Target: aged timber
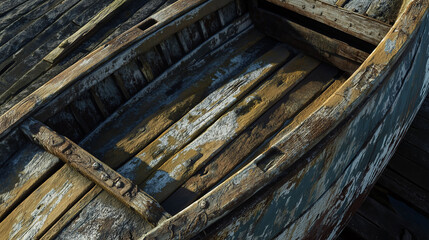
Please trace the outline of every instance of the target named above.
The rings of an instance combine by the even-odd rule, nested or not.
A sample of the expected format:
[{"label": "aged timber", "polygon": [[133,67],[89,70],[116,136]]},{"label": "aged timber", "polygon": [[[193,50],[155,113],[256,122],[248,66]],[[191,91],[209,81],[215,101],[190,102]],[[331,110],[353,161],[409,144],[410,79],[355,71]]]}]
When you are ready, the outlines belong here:
[{"label": "aged timber", "polygon": [[[53,0],[45,5],[26,1],[16,5],[4,2],[4,25],[18,32],[24,31],[38,36],[13,57],[5,56],[0,71],[1,80],[8,89],[0,98],[7,102],[0,108],[0,180],[4,183],[0,191],[0,230],[7,239],[124,239],[256,238],[273,239],[296,238],[335,238],[366,196],[375,180],[384,169],[427,94],[429,85],[428,12],[429,2],[425,0],[387,1],[298,0],[284,1],[200,0],[184,1],[119,1],[68,2],[64,6]],[[64,21],[46,20],[47,29],[69,31],[61,25],[77,11],[88,12],[75,19],[67,36],[59,37],[31,61],[24,58],[49,34],[31,27],[35,23],[30,16],[64,16]],[[79,54],[82,46],[89,46],[90,53]],[[123,10],[128,8],[135,14],[130,19]],[[15,29],[12,18],[23,24]],[[0,32],[3,40],[14,37]]]}]

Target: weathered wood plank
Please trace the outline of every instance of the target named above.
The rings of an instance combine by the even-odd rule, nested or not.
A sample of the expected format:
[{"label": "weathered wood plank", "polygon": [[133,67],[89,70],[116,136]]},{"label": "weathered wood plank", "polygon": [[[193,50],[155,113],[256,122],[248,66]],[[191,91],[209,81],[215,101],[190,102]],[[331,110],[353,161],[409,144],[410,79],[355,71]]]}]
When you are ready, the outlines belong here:
[{"label": "weathered wood plank", "polygon": [[93,34],[93,32],[103,24],[113,17],[115,13],[129,2],[129,0],[115,0],[102,10],[80,29],[65,40],[56,48],[50,52],[47,56],[44,57],[44,60],[51,63],[56,63],[68,53],[80,44],[80,43]]},{"label": "weathered wood plank", "polygon": [[393,25],[397,18],[398,14],[401,9],[401,5],[403,4],[403,0],[372,0],[372,2],[365,14],[372,18],[385,22],[391,25]]},{"label": "weathered wood plank", "polygon": [[[217,87],[223,84],[265,50],[270,48],[272,41],[259,41],[265,36],[254,30],[246,31],[207,55],[204,52],[213,48],[225,40],[215,38],[209,41],[166,72],[121,108],[119,113],[113,116],[85,140],[88,149],[105,162],[118,166],[124,161],[132,157],[173,123],[179,119]],[[240,41],[245,36],[249,43],[244,45]],[[196,63],[194,61],[202,54],[206,56]],[[237,57],[237,61],[233,64],[228,60]],[[221,34],[222,38],[227,35]],[[103,137],[105,136],[116,136],[114,137]],[[217,73],[218,68],[222,69]],[[214,47],[210,43],[215,43]],[[235,32],[227,30],[231,33]]]},{"label": "weathered wood plank", "polygon": [[67,107],[67,108],[60,112],[55,115],[46,121],[46,124],[53,129],[57,131],[61,134],[67,136],[74,141],[77,141],[81,139],[84,135],[84,131],[81,129],[79,124],[75,118],[69,107]]},{"label": "weathered wood plank", "polygon": [[59,159],[36,146],[23,139],[20,139],[27,145],[21,148],[14,156],[9,159],[5,159],[1,164],[0,173],[0,180],[2,184],[0,192],[0,219],[4,219],[8,213],[12,211],[18,204],[40,184],[52,174],[60,165]]},{"label": "weathered wood plank", "polygon": [[293,92],[285,96],[239,136],[223,150],[207,165],[183,184],[177,191],[170,196],[162,204],[169,212],[174,213],[178,212],[190,204],[225,176],[239,164],[244,164],[243,159],[249,159],[249,155],[255,151],[260,145],[268,139],[281,127],[286,123],[292,121],[294,115],[308,104],[327,87],[332,83],[333,77],[339,72],[335,68],[323,65],[316,69],[300,84],[295,88]]},{"label": "weathered wood plank", "polygon": [[27,136],[46,150],[74,168],[82,174],[98,185],[125,204],[136,211],[155,226],[160,222],[170,217],[157,202],[150,196],[140,190],[128,179],[124,177],[71,141],[65,137],[58,134],[50,129],[45,125],[35,120],[31,119],[21,124],[21,128]]},{"label": "weathered wood plank", "polygon": [[239,76],[235,77],[227,84],[212,93],[183,117],[169,128],[155,140],[148,145],[134,157],[135,161],[142,161],[142,163],[134,167],[133,172],[137,173],[134,181],[139,184],[153,171],[163,164],[166,160],[199,135],[203,129],[209,126],[215,121],[230,107],[243,97],[254,87],[277,69],[281,64],[285,62],[289,55],[289,51],[283,46],[277,46],[256,60],[245,69]]},{"label": "weathered wood plank", "polygon": [[[194,140],[176,154],[169,159],[146,179],[143,188],[160,201],[164,200],[182,184],[212,158],[217,153],[229,143],[273,105],[308,75],[313,70],[321,63],[307,56],[299,55],[290,61],[248,96],[238,102],[234,107],[224,114]],[[169,136],[177,141],[183,141],[184,136],[178,135]],[[273,51],[278,51],[284,54],[284,49],[278,48]],[[191,127],[197,130],[200,126],[196,125]],[[170,140],[169,142],[172,146],[175,142]],[[192,114],[191,117],[198,117],[198,115]],[[193,133],[188,130],[184,133]]]},{"label": "weathered wood plank", "polygon": [[[84,232],[93,234],[95,230],[99,234],[106,234],[112,230],[108,228],[98,228],[99,224],[106,225],[112,224],[112,219],[114,219],[115,225],[111,228],[117,229],[117,233],[128,234],[127,230],[136,236],[140,235],[149,228],[143,224],[141,220],[133,222],[133,224],[126,224],[131,219],[139,219],[122,206],[111,199],[113,198],[108,195],[102,194],[102,197],[98,198],[87,207],[85,207],[92,198],[88,196],[85,201],[81,202],[80,209],[84,208],[83,212],[87,212],[87,215],[84,214],[75,219],[75,223],[85,219],[86,226],[92,225],[96,228]],[[195,53],[197,55],[201,54],[205,55],[207,51],[210,51],[219,47],[219,45],[236,34],[249,26],[248,16],[238,21],[239,25],[232,25],[231,28],[225,28],[224,32],[219,33],[220,35],[215,36],[206,43],[202,45],[202,49],[198,49]],[[61,222],[56,229],[57,233],[65,224],[72,220],[75,216],[74,214],[70,213],[61,218]],[[90,217],[93,210],[101,205],[106,217],[102,217],[99,219]],[[193,61],[195,55],[191,54],[183,62],[184,65],[189,67],[189,63]],[[83,191],[80,189],[88,189],[90,182],[88,180],[80,186],[79,191]],[[53,176],[53,178],[64,175],[67,170],[64,168],[59,170],[60,174]],[[49,191],[49,185],[42,185],[38,191]],[[231,46],[229,42],[223,50],[217,53],[222,56],[223,51]],[[250,55],[258,54],[261,50],[252,50]],[[165,80],[170,80],[169,76],[175,75],[175,71],[169,75],[167,73]],[[67,211],[68,210],[63,208],[56,217],[61,217],[63,211]],[[75,225],[72,224],[70,228],[83,226],[79,224]],[[80,198],[68,199],[68,201],[76,201]],[[239,64],[247,65],[247,61],[244,61]],[[181,68],[182,65],[178,64],[176,70]],[[260,34],[257,39],[260,39],[264,36]],[[273,42],[267,42],[266,45],[271,45]],[[76,234],[72,231],[67,234]],[[238,39],[232,42],[238,43]],[[135,106],[132,102],[130,106]],[[241,26],[244,28],[238,27],[236,26]]]},{"label": "weathered wood plank", "polygon": [[28,0],[6,0],[1,3],[0,4],[0,15],[1,15],[13,9],[21,4],[25,3]]},{"label": "weathered wood plank", "polygon": [[[293,11],[337,29],[341,31],[368,42],[376,46],[380,42],[390,29],[390,26],[380,21],[340,8],[333,5],[324,3],[319,1],[307,0],[279,1],[281,0],[268,0],[269,2]],[[359,0],[358,2],[363,2]]]},{"label": "weathered wood plank", "polygon": [[414,162],[420,166],[421,167],[429,171],[429,163],[428,161],[429,157],[429,153],[426,152],[415,145],[408,142],[407,137],[408,136],[406,136],[399,147],[398,146],[397,154],[398,154]]},{"label": "weathered wood plank", "polygon": [[132,95],[133,96],[145,86],[146,86],[148,82],[139,69],[139,68],[135,62],[130,62],[129,64],[124,66],[117,71],[115,77],[115,78],[119,78],[122,80],[123,84],[124,90],[123,89],[124,95],[127,94],[129,99]]},{"label": "weathered wood plank", "polygon": [[41,4],[40,3],[44,1],[45,0],[34,0],[32,1],[26,1],[25,3],[18,6],[12,10],[6,13],[2,16],[0,18],[0,29],[4,29],[10,24],[14,22],[24,15],[31,11],[34,8]]},{"label": "weathered wood plank", "polygon": [[341,237],[345,240],[350,239],[360,239],[364,240],[377,239],[382,239],[389,238],[394,239],[394,237],[387,231],[383,229],[371,222],[360,214],[356,212],[353,216],[348,224],[346,229],[341,233]]},{"label": "weathered wood plank", "polygon": [[87,93],[82,95],[80,99],[77,100],[70,104],[70,109],[72,113],[79,125],[83,130],[86,135],[95,128],[102,121],[103,117],[97,110],[95,102],[91,98],[90,94]]},{"label": "weathered wood plank", "polygon": [[[57,101],[63,101],[67,104],[52,103],[51,109],[47,106],[40,114],[48,112],[55,113],[59,110],[58,107],[62,108],[83,92],[118,69],[126,60],[146,51],[161,41],[184,27],[197,21],[203,16],[210,12],[215,8],[220,8],[227,4],[230,0],[222,0],[214,2],[209,1],[199,5],[203,0],[182,1],[175,3],[153,15],[152,17],[157,23],[152,28],[142,31],[137,27],[129,30],[110,44],[106,45],[91,53],[84,59],[77,62],[66,71],[53,78],[42,87],[33,92],[28,96],[6,112],[0,116],[0,119],[4,124],[0,126],[0,137],[10,130],[12,126],[23,120],[23,117],[40,108],[49,100],[63,92]],[[87,74],[87,73],[106,62],[109,58],[111,64],[106,64],[94,71],[88,76],[85,77],[86,81],[81,81],[64,91],[66,88]],[[161,27],[164,27],[164,31],[153,32]],[[178,25],[170,21],[177,18]],[[126,48],[128,49],[120,54],[117,53]],[[187,11],[198,6],[194,11]],[[134,43],[133,47],[128,48],[127,47]],[[186,12],[183,16],[181,12]],[[140,40],[140,44],[136,43]]]},{"label": "weathered wood plank", "polygon": [[[301,26],[278,15],[262,9],[254,9],[253,13],[253,17],[257,19],[256,26],[264,32],[280,41],[289,43],[297,47],[298,47],[306,53],[329,62],[340,69],[352,74],[369,55],[369,54],[361,50],[359,50],[341,41],[329,37],[307,28]],[[265,28],[266,25],[274,26],[275,27]]]},{"label": "weathered wood plank", "polygon": [[[62,14],[79,2],[79,0],[69,0],[64,2],[64,4],[59,4],[54,7],[41,17],[30,23],[30,25],[18,33],[14,33],[11,38],[6,41],[8,42],[1,42],[4,44],[0,48],[0,63],[6,59],[13,54],[23,46],[30,41],[47,27],[53,23]],[[1,39],[6,39],[5,37]]]},{"label": "weathered wood plank", "polygon": [[91,88],[93,94],[96,99],[96,102],[100,109],[105,115],[105,117],[110,116],[110,114],[114,112],[123,102],[124,104],[125,99],[112,77],[109,77],[104,80]]},{"label": "weathered wood plank", "polygon": [[88,180],[70,167],[64,166],[38,188],[38,190],[33,192],[6,217],[0,224],[0,231],[9,238],[24,239],[38,238],[57,221],[58,217],[65,213],[67,209],[74,205],[73,199],[78,199],[89,190],[90,185],[86,184],[87,188],[82,188]]}]

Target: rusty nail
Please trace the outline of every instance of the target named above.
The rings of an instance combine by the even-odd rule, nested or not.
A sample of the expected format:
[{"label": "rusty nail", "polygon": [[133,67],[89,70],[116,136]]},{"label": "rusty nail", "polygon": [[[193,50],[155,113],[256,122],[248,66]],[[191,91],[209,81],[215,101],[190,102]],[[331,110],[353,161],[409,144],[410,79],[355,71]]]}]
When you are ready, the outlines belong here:
[{"label": "rusty nail", "polygon": [[92,168],[95,170],[96,170],[100,167],[99,163],[95,162],[92,164]]},{"label": "rusty nail", "polygon": [[101,178],[103,181],[107,181],[109,178],[107,174],[103,173],[101,176]]}]

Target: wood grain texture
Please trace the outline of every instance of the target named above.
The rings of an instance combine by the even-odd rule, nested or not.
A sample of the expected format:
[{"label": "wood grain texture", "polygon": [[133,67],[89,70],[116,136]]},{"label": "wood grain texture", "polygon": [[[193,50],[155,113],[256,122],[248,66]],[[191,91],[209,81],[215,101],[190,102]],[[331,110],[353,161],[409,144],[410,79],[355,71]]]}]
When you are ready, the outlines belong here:
[{"label": "wood grain texture", "polygon": [[86,24],[76,32],[74,33],[60,44],[58,47],[51,51],[48,55],[44,57],[44,60],[51,63],[56,63],[68,53],[81,42],[87,38],[101,25],[106,22],[112,17],[113,17],[117,10],[126,4],[130,0],[115,0],[96,15]]},{"label": "wood grain texture", "polygon": [[[145,180],[143,189],[148,192],[160,201],[164,200],[182,184],[212,158],[217,153],[228,144],[268,109],[293,88],[321,63],[306,56],[299,55],[283,66],[264,82],[254,91],[240,101],[232,108],[226,112],[195,139],[169,159]],[[281,55],[286,55],[280,48],[273,50],[276,52],[281,52]]]},{"label": "wood grain texture", "polygon": [[[369,55],[370,54],[355,48],[342,41],[326,36],[315,31],[301,26],[278,15],[262,9],[255,9],[252,15],[256,22],[256,26],[268,35],[282,42],[286,42],[299,48],[306,53],[328,62],[342,70],[352,74]],[[265,28],[266,25],[274,26],[270,28]]]},{"label": "wood grain texture", "polygon": [[134,167],[133,172],[138,173],[134,180],[137,184],[141,183],[148,174],[155,170],[174,154],[199,135],[205,128],[209,126],[215,121],[230,107],[243,97],[254,87],[272,73],[286,61],[289,54],[288,49],[278,46],[256,60],[238,75],[225,85],[212,93],[184,116],[165,131],[155,140],[148,145],[133,158],[138,159],[144,163]]},{"label": "wood grain texture", "polygon": [[[305,0],[284,1],[276,0],[267,0],[270,2],[308,17],[340,30],[346,33],[368,42],[377,46],[389,30],[390,26],[384,23],[362,15],[319,1]],[[363,2],[359,0],[358,2]]]},{"label": "wood grain texture", "polygon": [[[322,65],[316,69],[293,90],[293,92],[287,94],[267,112],[262,115],[259,119],[244,131],[197,173],[184,183],[179,189],[166,199],[162,204],[169,212],[176,213],[183,209],[207,191],[222,179],[226,177],[238,164],[242,165],[246,164],[246,160],[250,160],[257,150],[281,127],[291,121],[297,112],[313,101],[315,97],[328,87],[334,77],[338,72],[335,68],[326,65]],[[336,82],[331,88],[339,87]]]},{"label": "wood grain texture", "polygon": [[150,196],[140,190],[128,179],[124,177],[71,141],[65,137],[58,134],[50,129],[45,125],[35,120],[31,119],[21,124],[21,128],[26,135],[36,143],[52,154],[71,166],[83,175],[125,204],[136,211],[155,226],[161,221],[167,219],[169,216],[157,202]]}]

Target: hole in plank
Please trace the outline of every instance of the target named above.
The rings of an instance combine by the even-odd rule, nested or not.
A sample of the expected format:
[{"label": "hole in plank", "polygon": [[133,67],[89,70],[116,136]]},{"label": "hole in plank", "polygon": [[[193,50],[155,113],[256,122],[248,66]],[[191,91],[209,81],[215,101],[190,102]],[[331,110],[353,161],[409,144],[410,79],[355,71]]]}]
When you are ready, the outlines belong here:
[{"label": "hole in plank", "polygon": [[151,27],[157,23],[157,21],[151,18],[149,19],[148,19],[139,25],[138,28],[143,31],[144,31]]}]

